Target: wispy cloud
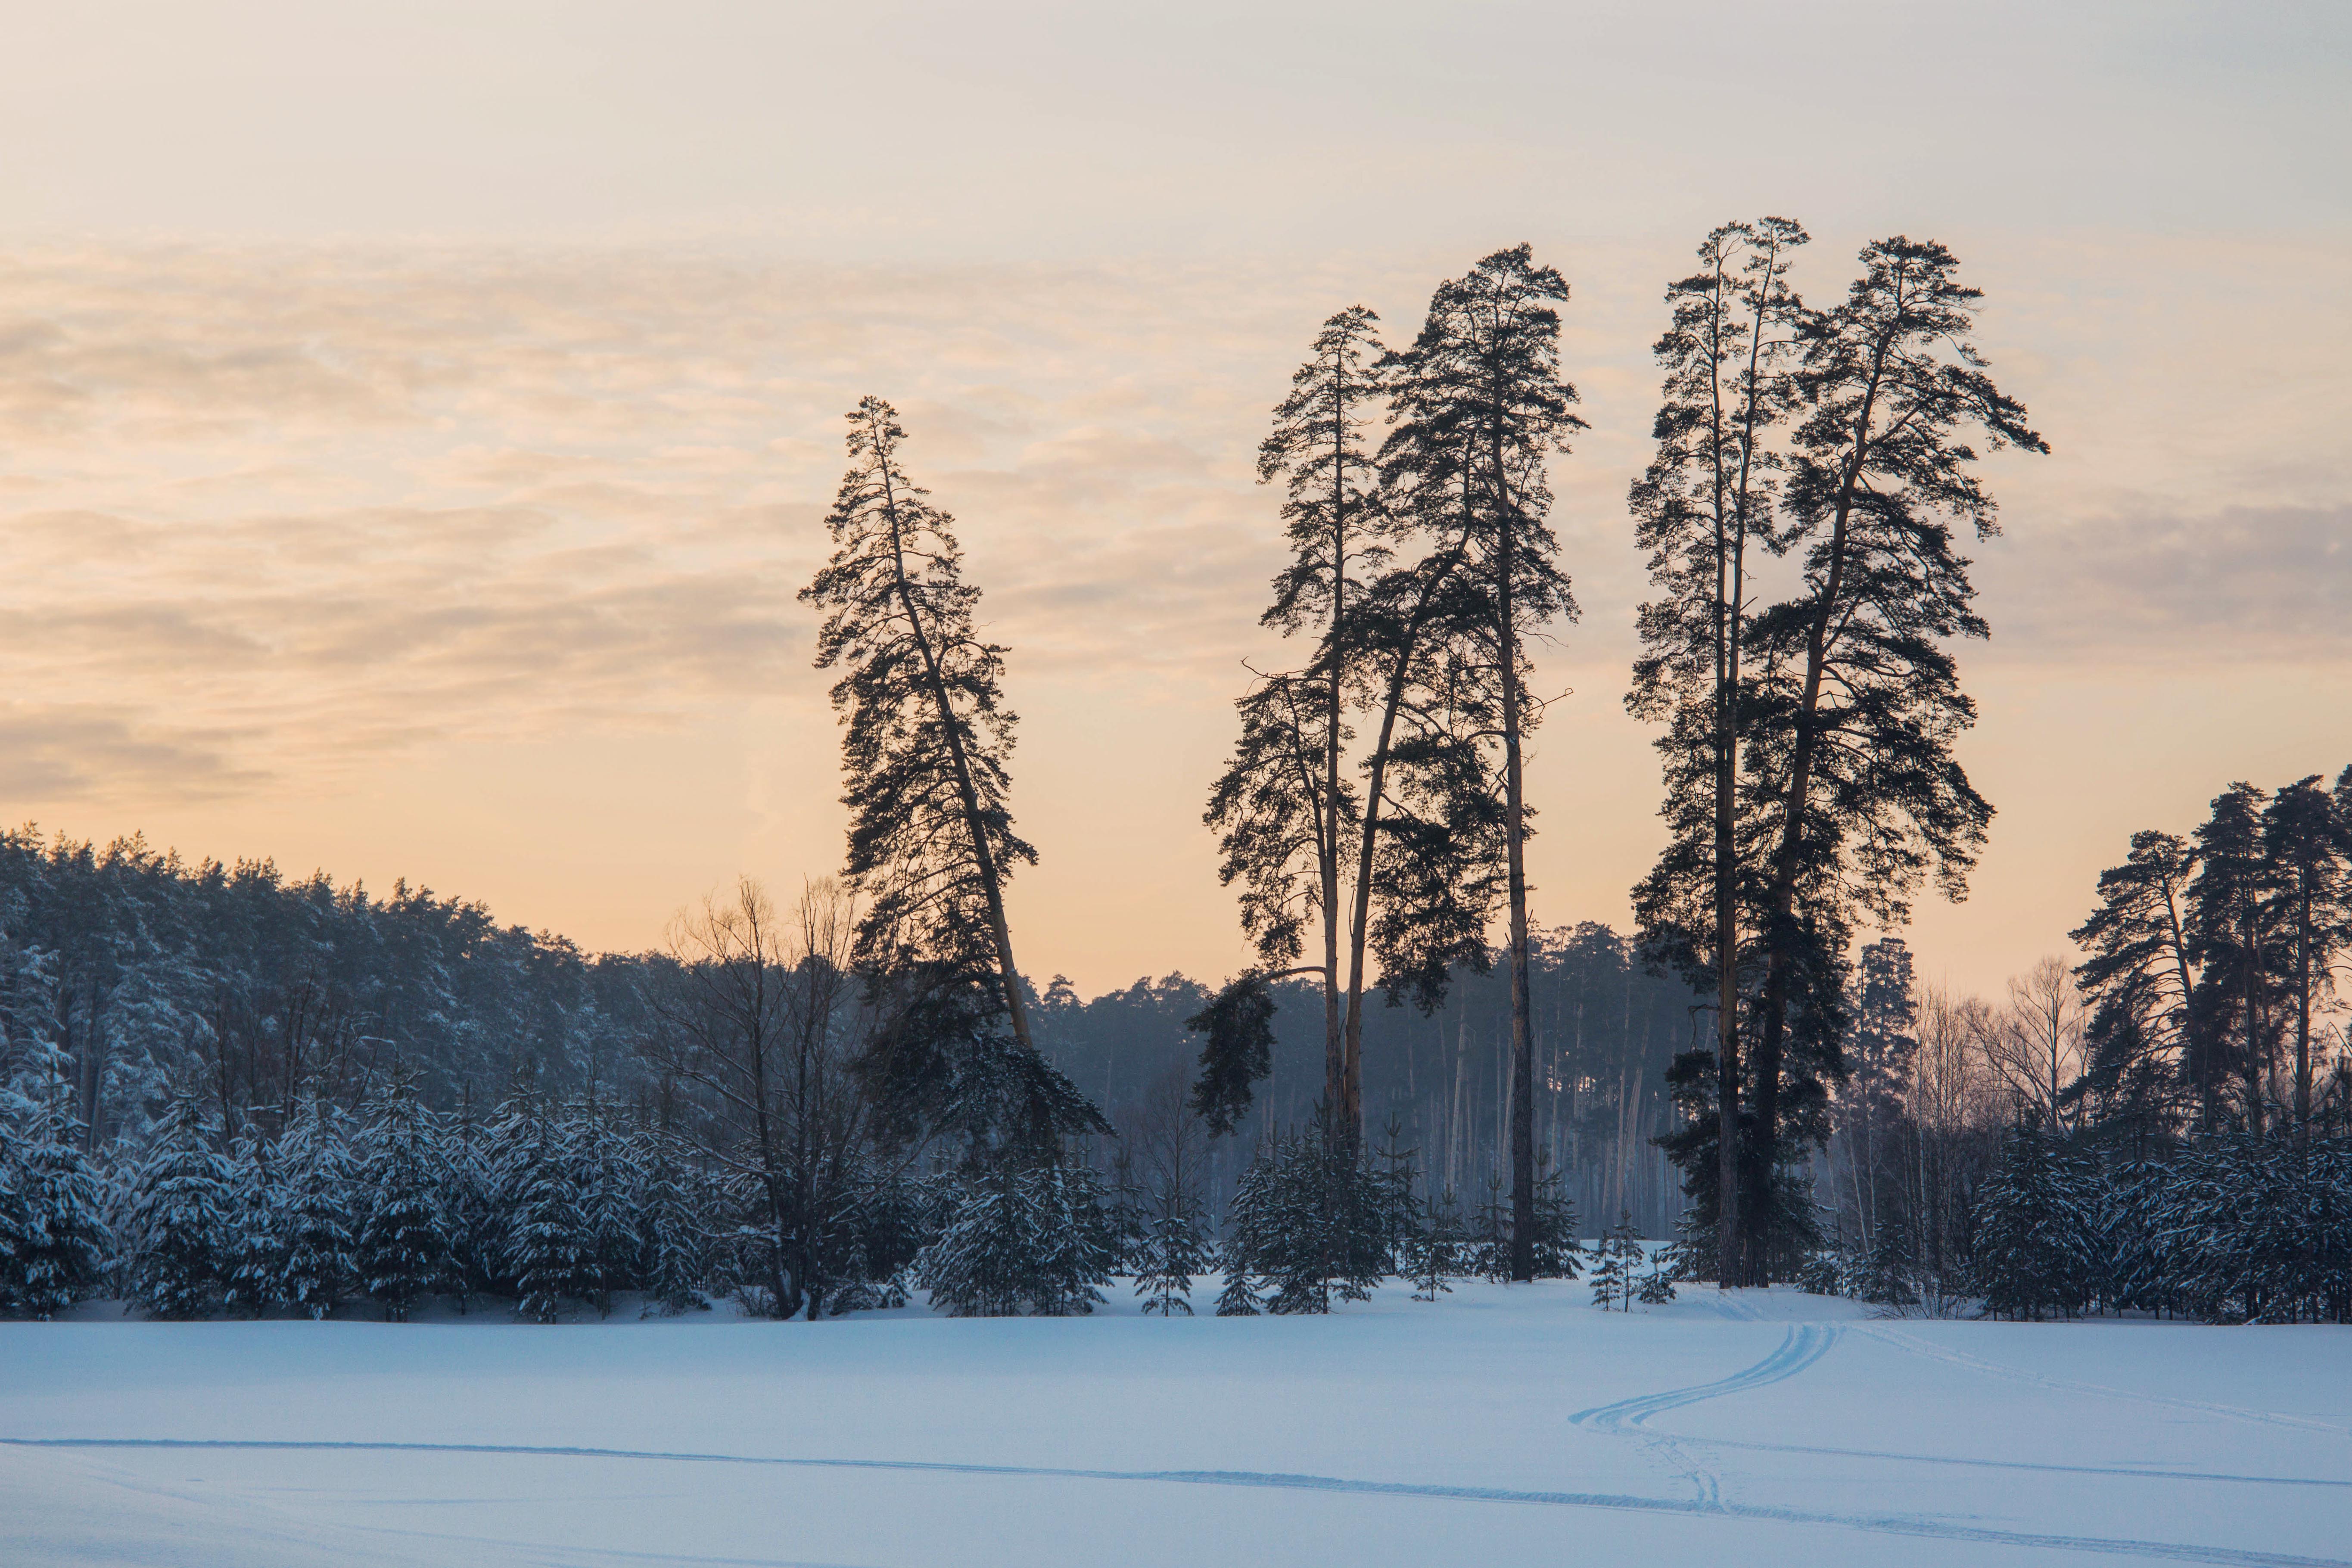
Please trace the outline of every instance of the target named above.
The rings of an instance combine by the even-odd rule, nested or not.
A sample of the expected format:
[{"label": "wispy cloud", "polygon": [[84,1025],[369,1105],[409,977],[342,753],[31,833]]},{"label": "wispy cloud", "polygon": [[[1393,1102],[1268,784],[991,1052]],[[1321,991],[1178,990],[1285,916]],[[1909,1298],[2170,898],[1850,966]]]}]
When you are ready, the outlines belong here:
[{"label": "wispy cloud", "polygon": [[[688,253],[121,247],[18,253],[0,264],[0,677],[48,714],[5,784],[26,797],[213,790],[236,778],[304,778],[439,740],[663,728],[781,696],[825,724],[797,590],[825,548],[819,523],[840,470],[840,412],[867,390],[899,403],[918,473],[961,519],[992,634],[1015,648],[1015,678],[1072,689],[1138,689],[1222,704],[1240,658],[1265,648],[1255,618],[1280,546],[1251,462],[1265,414],[1316,321],[1354,298],[1381,307],[1402,339],[1448,258],[1355,268],[1266,264],[832,268]],[[2352,584],[2340,442],[2346,398],[2313,320],[2337,320],[2294,247],[2174,246],[2173,266],[2133,273],[2152,241],[2004,241],[1979,244],[1991,292],[1985,343],[2059,447],[2056,458],[1995,464],[2011,532],[1978,552],[2000,658],[2026,660],[2341,657]],[[1588,670],[1622,663],[1643,581],[1622,508],[1625,483],[1646,458],[1658,287],[1681,258],[1672,247],[1623,244],[1569,252],[1570,355],[1593,428],[1558,473],[1559,520],[1587,614],[1567,647]],[[1826,299],[1843,279],[1842,241],[1816,246],[1811,291]]]}]

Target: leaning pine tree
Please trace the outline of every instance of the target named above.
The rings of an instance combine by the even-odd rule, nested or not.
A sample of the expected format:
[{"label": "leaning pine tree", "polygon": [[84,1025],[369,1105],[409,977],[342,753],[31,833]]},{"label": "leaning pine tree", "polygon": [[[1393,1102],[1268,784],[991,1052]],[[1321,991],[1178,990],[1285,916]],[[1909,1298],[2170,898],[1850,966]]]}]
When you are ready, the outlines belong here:
[{"label": "leaning pine tree", "polygon": [[1801,550],[1802,579],[1794,595],[1753,617],[1750,765],[1767,834],[1760,931],[1764,970],[1751,1071],[1754,1102],[1739,1198],[1747,1280],[1760,1284],[1788,1267],[1811,1211],[1790,1195],[1790,1169],[1806,1145],[1824,1139],[1828,1082],[1841,1075],[1844,951],[1857,915],[1889,928],[1903,922],[1918,885],[1931,876],[1948,898],[1960,899],[1992,811],[1963,773],[1953,749],[1975,716],[1946,644],[1956,637],[1987,637],[1955,527],[1997,534],[1996,505],[1974,476],[1973,434],[1995,449],[2048,450],[2020,405],[1995,386],[1968,336],[1981,291],[1958,282],[1958,261],[1941,243],[1896,237],[1864,247],[1861,275],[1840,305],[1806,320],[1798,383],[1808,413],[1792,436],[1777,550]]},{"label": "leaning pine tree", "polygon": [[907,476],[898,453],[906,435],[889,404],[869,395],[848,416],[850,464],[826,522],[835,549],[800,597],[824,611],[815,663],[843,671],[830,695],[845,722],[844,768],[851,816],[846,871],[866,903],[852,941],[852,962],[866,977],[886,1022],[865,1064],[887,1119],[901,1131],[933,1131],[963,1140],[975,1160],[1010,1152],[1029,1162],[1058,1160],[1064,1134],[1110,1131],[1097,1110],[1036,1050],[1005,912],[1004,885],[1016,864],[1035,862],[1035,850],[1013,830],[1007,766],[1016,720],[1001,693],[1004,648],[980,637],[973,620],[980,590],[965,583],[952,521]]},{"label": "leaning pine tree", "polygon": [[1633,716],[1666,725],[1655,744],[1664,763],[1669,844],[1633,897],[1644,942],[1715,997],[1715,1046],[1677,1065],[1676,1082],[1693,1084],[1697,1109],[1706,1110],[1706,1079],[1712,1077],[1713,1109],[1671,1136],[1670,1148],[1699,1207],[1715,1213],[1716,1279],[1728,1285],[1742,1277],[1736,1157],[1741,1143],[1743,932],[1752,930],[1755,837],[1739,795],[1743,641],[1752,543],[1769,543],[1779,454],[1767,437],[1796,403],[1792,374],[1801,305],[1787,280],[1795,252],[1809,237],[1794,221],[1771,217],[1717,227],[1698,247],[1699,269],[1669,286],[1670,323],[1653,351],[1665,374],[1652,462],[1629,496],[1656,596],[1636,616],[1642,645],[1626,705]]}]

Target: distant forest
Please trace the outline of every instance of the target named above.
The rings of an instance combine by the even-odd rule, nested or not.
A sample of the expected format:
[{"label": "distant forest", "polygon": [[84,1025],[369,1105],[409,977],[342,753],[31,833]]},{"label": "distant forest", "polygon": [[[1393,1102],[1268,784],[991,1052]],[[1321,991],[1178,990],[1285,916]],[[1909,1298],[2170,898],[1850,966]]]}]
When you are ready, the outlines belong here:
[{"label": "distant forest", "polygon": [[[19,1078],[32,1041],[51,1040],[63,1051],[85,1149],[143,1139],[178,1086],[198,1086],[220,1125],[276,1127],[304,1095],[354,1112],[404,1068],[433,1109],[480,1119],[520,1087],[563,1102],[625,1110],[658,1122],[677,1112],[679,1086],[663,1077],[652,1035],[664,1026],[647,998],[677,964],[670,954],[587,954],[562,939],[497,923],[482,906],[399,885],[382,899],[317,875],[291,880],[266,863],[184,862],[131,838],[100,847],[22,830],[0,837],[0,1021]],[[1590,923],[1541,940],[1542,1144],[1587,1215],[1630,1211],[1651,1234],[1670,1234],[1680,1199],[1654,1139],[1669,1112],[1663,1069],[1692,1035],[1691,996],[1679,982],[1645,972],[1622,937]],[[1467,1193],[1501,1166],[1508,1000],[1492,974],[1464,976],[1439,1011],[1379,1007],[1369,1018],[1368,1107],[1376,1134],[1391,1122],[1440,1181]],[[1189,1089],[1202,1041],[1185,1026],[1213,1000],[1213,987],[1175,973],[1084,1000],[1058,975],[1032,998],[1040,1048],[1117,1125],[1171,1079]],[[1205,1170],[1217,1210],[1265,1131],[1309,1123],[1321,1087],[1320,999],[1307,982],[1281,983],[1271,1075],[1250,1121]]]}]

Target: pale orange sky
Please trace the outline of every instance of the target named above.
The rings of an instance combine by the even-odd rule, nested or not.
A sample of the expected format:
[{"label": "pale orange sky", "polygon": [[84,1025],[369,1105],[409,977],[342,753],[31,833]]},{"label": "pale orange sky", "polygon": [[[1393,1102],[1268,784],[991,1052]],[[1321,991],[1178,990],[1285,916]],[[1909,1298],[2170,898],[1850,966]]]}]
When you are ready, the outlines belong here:
[{"label": "pale orange sky", "polygon": [[[916,471],[956,514],[1024,721],[1013,804],[1044,860],[1015,885],[1024,965],[1097,990],[1149,973],[1229,973],[1244,953],[1200,814],[1279,548],[1273,498],[1251,483],[1254,444],[1318,321],[1360,300],[1405,336],[1437,279],[1522,237],[1572,280],[1565,356],[1594,428],[1555,475],[1559,525],[1586,615],[1543,660],[1559,703],[1534,760],[1539,919],[1614,921],[1657,845],[1655,763],[1621,703],[1641,576],[1622,496],[1647,455],[1660,291],[1711,223],[1771,210],[1813,227],[1802,287],[1831,298],[1863,240],[1887,231],[1943,237],[1990,294],[1979,341],[2056,452],[1987,464],[2010,532],[1976,552],[1993,644],[1961,652],[1983,718],[1963,757],[2000,813],[1969,904],[1923,907],[1913,935],[1925,973],[1986,989],[2062,942],[2135,826],[2188,827],[2231,778],[2272,784],[2352,762],[2352,551],[2347,540],[2345,27],[2329,10],[1791,7],[1773,31],[1701,8],[1664,30],[1623,7],[1197,11],[1143,29],[1076,10],[913,13],[501,5],[361,20],[305,6],[101,6],[37,18],[0,71],[0,265],[1,813],[56,827],[461,893],[597,948],[650,944],[671,910],[740,869],[782,883],[839,861],[835,735],[794,593],[820,555],[845,407],[871,390],[905,412]],[[1734,123],[1759,74],[1783,103],[1761,134]]]}]

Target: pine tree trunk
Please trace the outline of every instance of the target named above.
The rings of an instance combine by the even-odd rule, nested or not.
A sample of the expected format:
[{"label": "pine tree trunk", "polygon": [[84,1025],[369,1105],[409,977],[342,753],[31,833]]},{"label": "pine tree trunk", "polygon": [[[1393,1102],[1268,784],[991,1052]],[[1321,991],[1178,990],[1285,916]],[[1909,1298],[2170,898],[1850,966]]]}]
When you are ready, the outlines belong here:
[{"label": "pine tree trunk", "polygon": [[2312,1082],[2310,1057],[2312,973],[2311,952],[2312,900],[2307,878],[2300,878],[2298,890],[2297,952],[2297,1034],[2295,1052],[2295,1133],[2298,1145],[2308,1147]]},{"label": "pine tree trunk", "polygon": [[1355,1077],[1343,1026],[1339,975],[1340,816],[1339,785],[1340,736],[1346,662],[1341,645],[1346,552],[1345,394],[1343,383],[1335,393],[1332,510],[1332,574],[1329,637],[1329,675],[1325,719],[1325,811],[1320,831],[1321,910],[1323,929],[1326,1067],[1326,1114],[1337,1127],[1343,1147],[1352,1154],[1361,1135]]},{"label": "pine tree trunk", "polygon": [[[1735,830],[1736,731],[1733,698],[1738,683],[1738,583],[1729,564],[1720,458],[1724,437],[1719,374],[1710,374],[1715,428],[1710,432],[1716,508],[1716,739],[1714,893],[1716,910],[1717,1114],[1717,1283],[1727,1289],[1743,1279],[1738,1163],[1741,1085],[1738,1018],[1738,925]],[[1760,351],[1762,326],[1760,313],[1751,344],[1750,395],[1754,387],[1754,354]],[[1716,287],[1717,320],[1720,321],[1723,281],[1718,259]],[[1719,333],[1709,351],[1719,355]]]},{"label": "pine tree trunk", "polygon": [[[1513,590],[1513,532],[1508,516],[1503,520],[1497,584],[1499,649],[1502,680],[1506,805],[1506,842],[1509,910],[1510,1071],[1514,1094],[1510,1116],[1513,1228],[1510,1271],[1514,1281],[1532,1280],[1535,1225],[1532,1098],[1532,1037],[1529,1004],[1529,940],[1524,852],[1524,816],[1520,708]],[[1498,481],[1503,474],[1498,452],[1496,461]]]},{"label": "pine tree trunk", "polygon": [[1440,566],[1423,590],[1395,646],[1390,651],[1393,661],[1384,693],[1377,741],[1370,755],[1366,795],[1359,828],[1358,851],[1349,925],[1349,957],[1345,995],[1344,1050],[1347,1099],[1360,1131],[1360,1082],[1364,985],[1374,859],[1387,772],[1396,721],[1403,705],[1411,672],[1428,613],[1443,585],[1458,567],[1464,552],[1459,544],[1440,559]]}]

